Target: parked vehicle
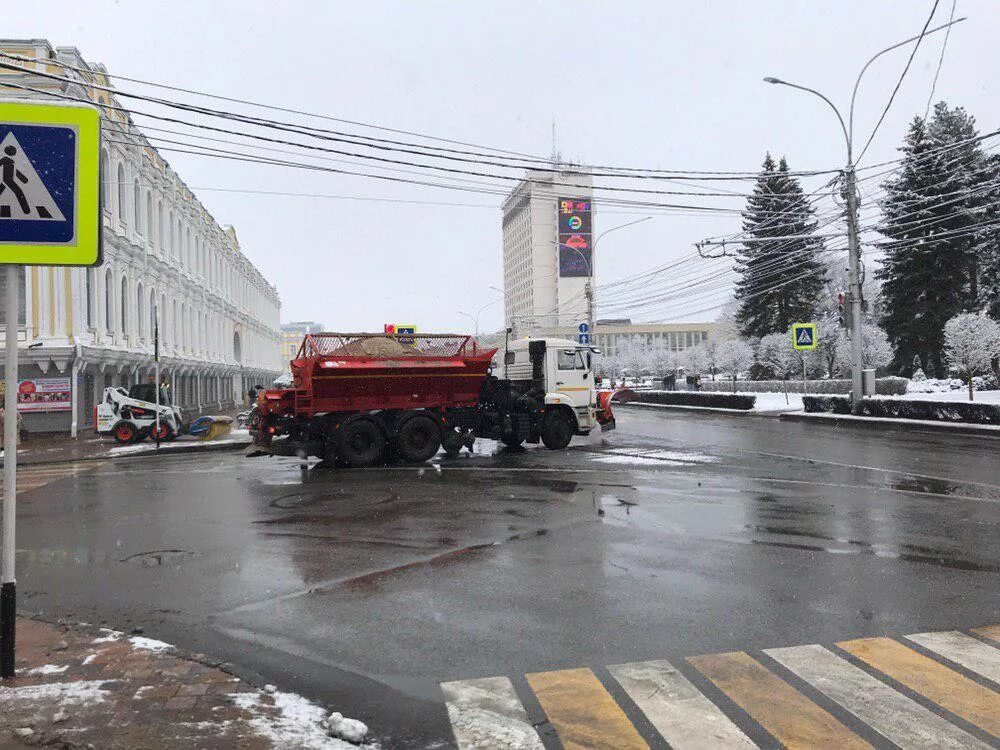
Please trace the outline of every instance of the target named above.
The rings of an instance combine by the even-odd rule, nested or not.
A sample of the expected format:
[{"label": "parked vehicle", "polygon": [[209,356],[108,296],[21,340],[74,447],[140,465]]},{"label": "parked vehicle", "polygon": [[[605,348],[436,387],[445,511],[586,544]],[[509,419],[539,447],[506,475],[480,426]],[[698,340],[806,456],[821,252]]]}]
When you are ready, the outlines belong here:
[{"label": "parked vehicle", "polygon": [[[117,442],[124,444],[140,441],[151,435],[155,438],[157,409],[155,383],[139,383],[131,386],[128,391],[120,387],[110,387],[105,389],[102,402],[94,408],[95,429],[99,434],[112,435]],[[181,410],[170,403],[169,390],[161,386],[159,404],[159,441],[171,441],[183,431]]]},{"label": "parked vehicle", "polygon": [[391,453],[406,462],[427,461],[442,448],[453,457],[479,437],[499,440],[508,446],[542,442],[549,449],[565,449],[574,435],[585,435],[600,425],[606,430],[615,426],[609,402],[600,410],[591,367],[592,348],[561,339],[524,339],[509,343],[498,358],[498,373],[493,375],[491,362],[499,350],[481,348],[470,336],[447,334],[367,334],[320,333],[307,334],[291,367],[294,382],[292,388],[264,390],[259,396],[256,411],[248,423],[255,442],[250,455],[313,455],[351,467],[372,466]]}]

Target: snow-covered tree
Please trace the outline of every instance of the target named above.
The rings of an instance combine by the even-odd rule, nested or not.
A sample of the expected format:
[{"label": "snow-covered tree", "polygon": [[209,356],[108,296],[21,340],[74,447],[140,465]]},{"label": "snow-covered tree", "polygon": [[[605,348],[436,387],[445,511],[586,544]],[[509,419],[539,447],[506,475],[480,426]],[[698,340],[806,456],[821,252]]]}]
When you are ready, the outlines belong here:
[{"label": "snow-covered tree", "polygon": [[762,337],[757,347],[756,355],[758,363],[768,376],[778,379],[784,379],[792,370],[793,362],[791,354],[792,346],[788,334],[782,333],[772,333]]},{"label": "snow-covered tree", "polygon": [[[893,349],[886,332],[878,326],[865,322],[862,326],[862,366],[866,369],[876,369],[888,366],[893,360]],[[840,372],[845,373],[850,373],[852,365],[852,348],[850,340],[845,336],[838,341],[838,351],[836,356]]]},{"label": "snow-covered tree", "polygon": [[814,354],[822,361],[826,374],[833,379],[838,369],[838,363],[840,356],[840,345],[845,336],[844,330],[834,321],[822,321],[817,326],[817,347]]},{"label": "snow-covered tree", "polygon": [[979,285],[982,230],[976,228],[987,216],[988,198],[980,186],[988,178],[981,146],[973,140],[976,134],[974,119],[961,108],[951,109],[943,102],[936,105],[930,121],[915,117],[904,140],[902,164],[883,185],[886,195],[880,203],[883,216],[877,230],[888,239],[878,244],[884,252],[883,264],[875,275],[882,283],[884,313],[882,322],[896,350],[896,367],[910,372],[915,354],[921,357],[927,370],[939,375],[944,371],[944,322],[966,309],[978,309],[981,303]]},{"label": "snow-covered tree", "polygon": [[746,236],[758,241],[745,244],[738,252],[735,268],[740,277],[733,292],[740,305],[735,318],[740,332],[745,337],[759,338],[771,333],[784,333],[793,322],[811,319],[825,281],[826,269],[818,257],[824,246],[821,239],[812,237],[817,225],[812,206],[798,181],[788,174],[788,165],[783,157],[777,165],[768,153],[743,215],[743,229]]},{"label": "snow-covered tree", "polygon": [[1000,356],[1000,324],[987,316],[965,313],[951,318],[944,326],[945,351],[948,362],[967,377],[970,401],[973,400],[973,375],[990,370],[994,358]]},{"label": "snow-covered tree", "polygon": [[733,392],[736,392],[736,380],[739,374],[746,371],[754,364],[754,351],[750,344],[741,340],[730,340],[720,343],[716,352],[716,363],[721,372],[731,377],[733,384]]},{"label": "snow-covered tree", "polygon": [[701,342],[685,350],[684,354],[685,368],[689,374],[696,375],[703,374],[709,366],[709,358],[706,349],[706,342]]}]

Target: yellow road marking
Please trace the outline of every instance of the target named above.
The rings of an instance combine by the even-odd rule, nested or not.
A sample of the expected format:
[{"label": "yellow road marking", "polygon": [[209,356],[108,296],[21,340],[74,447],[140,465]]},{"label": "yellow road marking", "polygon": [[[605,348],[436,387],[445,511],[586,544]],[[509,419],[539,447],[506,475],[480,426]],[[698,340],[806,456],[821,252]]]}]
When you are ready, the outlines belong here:
[{"label": "yellow road marking", "polygon": [[691,663],[785,746],[791,750],[799,748],[827,748],[839,750],[872,747],[832,716],[744,652],[727,653],[698,656],[687,658]]},{"label": "yellow road marking", "polygon": [[839,647],[875,668],[973,724],[1000,738],[1000,694],[973,681],[932,659],[904,646],[889,638],[866,638],[837,643]]},{"label": "yellow road marking", "polygon": [[991,639],[1000,642],[1000,625],[994,625],[992,626],[986,626],[972,629],[971,632]]},{"label": "yellow road marking", "polygon": [[527,674],[526,678],[549,719],[555,728],[565,750],[604,748],[619,750],[646,750],[648,746],[621,709],[589,668],[580,668]]}]

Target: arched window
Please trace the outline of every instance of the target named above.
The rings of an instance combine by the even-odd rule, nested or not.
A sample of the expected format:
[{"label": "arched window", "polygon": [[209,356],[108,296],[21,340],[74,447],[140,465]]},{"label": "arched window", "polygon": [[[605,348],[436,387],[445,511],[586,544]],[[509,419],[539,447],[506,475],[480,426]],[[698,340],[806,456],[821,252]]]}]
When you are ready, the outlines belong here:
[{"label": "arched window", "polygon": [[146,191],[145,212],[145,219],[146,235],[150,245],[153,244],[154,223],[152,195],[150,191]]},{"label": "arched window", "polygon": [[157,210],[157,233],[156,242],[158,248],[162,255],[166,247],[167,238],[164,232],[164,213],[162,201],[158,201]]},{"label": "arched window", "polygon": [[165,343],[167,339],[167,322],[166,318],[168,314],[166,303],[166,299],[165,294],[161,296],[158,311],[160,330],[161,343]]},{"label": "arched window", "polygon": [[141,282],[137,284],[136,291],[137,308],[136,319],[136,334],[139,339],[143,339],[145,334],[145,316],[144,312],[145,308],[145,297],[143,287]]},{"label": "arched window", "polygon": [[127,277],[123,275],[121,282],[121,293],[120,297],[121,303],[121,311],[120,315],[121,321],[121,327],[120,329],[123,336],[127,336],[129,332],[128,329],[128,285]]},{"label": "arched window", "polygon": [[118,217],[121,224],[127,224],[127,192],[125,170],[123,164],[119,162],[117,170],[117,179]]},{"label": "arched window", "polygon": [[114,288],[113,275],[110,268],[106,271],[105,280],[105,327],[106,331],[109,335],[113,335],[115,328],[114,323],[115,319],[114,308]]},{"label": "arched window", "polygon": [[233,354],[234,358],[237,363],[242,363],[242,350],[240,332],[236,331],[233,338]]},{"label": "arched window", "polygon": [[176,348],[180,348],[181,342],[181,323],[179,302],[175,299],[172,306],[172,312],[170,330],[170,338],[172,347]]},{"label": "arched window", "polygon": [[88,328],[93,328],[95,324],[94,315],[94,292],[93,288],[94,282],[94,268],[86,268],[85,273],[86,315],[86,320]]},{"label": "arched window", "polygon": [[134,223],[136,231],[142,235],[144,228],[142,219],[143,217],[141,197],[141,192],[138,179],[135,179],[133,185],[133,199]]},{"label": "arched window", "polygon": [[[157,332],[157,325],[159,322],[156,318],[156,291],[150,288],[149,293],[149,338],[151,342],[154,336]],[[159,330],[159,335],[163,337],[163,332]]]},{"label": "arched window", "polygon": [[110,212],[111,208],[110,199],[110,194],[108,188],[109,183],[112,179],[109,158],[106,150],[101,151],[100,165],[101,197],[104,209]]}]

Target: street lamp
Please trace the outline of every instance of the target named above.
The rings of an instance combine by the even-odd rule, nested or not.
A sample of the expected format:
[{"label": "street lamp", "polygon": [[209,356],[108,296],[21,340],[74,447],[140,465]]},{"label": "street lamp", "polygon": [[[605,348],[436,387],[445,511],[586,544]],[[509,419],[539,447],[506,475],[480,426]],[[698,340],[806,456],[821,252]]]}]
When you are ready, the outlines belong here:
[{"label": "street lamp", "polygon": [[[474,317],[470,314],[462,311],[456,311],[458,314],[466,317],[473,321],[475,328],[475,332],[474,336],[478,338],[479,318],[481,314],[486,308],[499,302],[504,300],[503,296],[485,304],[481,307],[479,309]],[[491,289],[495,289],[495,287],[490,287]]]},{"label": "street lamp", "polygon": [[853,126],[855,102],[861,78],[873,62],[883,55],[902,46],[918,40],[925,36],[965,20],[960,18],[883,49],[868,60],[859,73],[853,88],[847,125],[838,109],[828,97],[813,89],[770,76],[763,79],[766,83],[785,86],[810,93],[822,99],[834,112],[844,135],[847,151],[847,161],[844,171],[844,196],[846,200],[849,248],[849,291],[852,313],[851,330],[852,390],[852,400],[858,401],[865,395],[862,374],[863,363],[862,354],[862,299],[860,277],[860,249],[855,164],[853,153]]}]

